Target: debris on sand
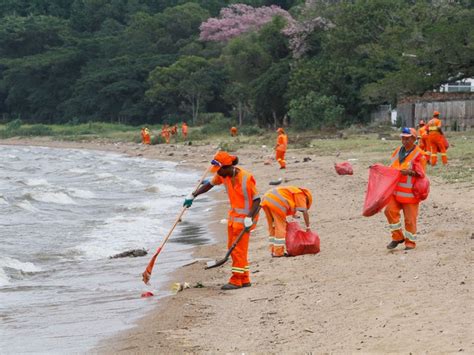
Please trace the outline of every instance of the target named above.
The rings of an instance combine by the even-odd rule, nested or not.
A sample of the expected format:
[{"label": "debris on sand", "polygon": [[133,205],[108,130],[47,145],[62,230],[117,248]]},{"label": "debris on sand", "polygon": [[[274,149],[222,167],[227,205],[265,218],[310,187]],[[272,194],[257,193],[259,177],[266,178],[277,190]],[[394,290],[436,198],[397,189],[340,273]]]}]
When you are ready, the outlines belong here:
[{"label": "debris on sand", "polygon": [[117,258],[134,257],[139,257],[147,255],[149,253],[144,249],[135,249],[127,251],[108,257],[111,259]]}]

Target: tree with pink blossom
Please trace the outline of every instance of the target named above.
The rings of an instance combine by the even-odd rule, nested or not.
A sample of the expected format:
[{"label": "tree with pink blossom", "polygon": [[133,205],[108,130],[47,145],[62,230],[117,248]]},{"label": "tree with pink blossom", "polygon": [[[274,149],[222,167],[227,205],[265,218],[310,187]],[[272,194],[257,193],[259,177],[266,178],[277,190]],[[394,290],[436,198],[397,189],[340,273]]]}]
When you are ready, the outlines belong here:
[{"label": "tree with pink blossom", "polygon": [[294,20],[288,12],[275,5],[255,8],[249,5],[243,4],[234,4],[222,9],[218,18],[211,18],[200,25],[200,40],[205,41],[226,42],[244,33],[252,31],[257,31],[266,24],[271,21],[274,16],[280,16],[286,19],[288,23],[294,22]]}]

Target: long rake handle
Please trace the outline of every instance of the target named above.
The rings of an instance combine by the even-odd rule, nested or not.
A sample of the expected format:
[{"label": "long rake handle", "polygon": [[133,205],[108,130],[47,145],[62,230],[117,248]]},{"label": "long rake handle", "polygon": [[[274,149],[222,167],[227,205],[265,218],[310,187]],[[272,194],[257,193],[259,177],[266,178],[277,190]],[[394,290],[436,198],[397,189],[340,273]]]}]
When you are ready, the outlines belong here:
[{"label": "long rake handle", "polygon": [[[176,219],[173,225],[165,238],[151,259],[145,270],[142,275],[143,283],[148,284],[150,279],[153,268],[156,260],[159,254],[164,247],[175,228],[180,221],[182,217],[187,209],[187,207],[183,207]],[[200,179],[198,183],[193,191],[194,192],[199,188],[209,171],[211,167],[208,167]]]}]

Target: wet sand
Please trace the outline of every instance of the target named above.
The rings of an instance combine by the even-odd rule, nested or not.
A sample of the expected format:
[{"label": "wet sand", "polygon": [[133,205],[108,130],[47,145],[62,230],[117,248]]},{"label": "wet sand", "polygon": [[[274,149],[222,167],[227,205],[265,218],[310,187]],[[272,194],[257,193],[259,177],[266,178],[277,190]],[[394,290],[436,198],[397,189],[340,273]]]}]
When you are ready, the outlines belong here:
[{"label": "wet sand", "polygon": [[[310,211],[311,224],[321,237],[321,254],[289,258],[271,258],[268,254],[266,224],[263,215],[251,239],[249,255],[253,287],[229,292],[220,291],[220,286],[227,281],[230,271],[230,263],[220,268],[204,271],[204,260],[182,268],[172,278],[177,282],[202,283],[203,288],[192,288],[158,301],[156,311],[138,322],[137,327],[99,344],[96,351],[100,353],[267,352],[378,352],[433,352],[438,353],[459,352],[474,353],[474,315],[472,291],[472,251],[474,240],[473,204],[474,192],[469,183],[446,184],[441,178],[432,178],[431,195],[421,206],[418,224],[418,248],[412,251],[405,251],[400,248],[389,252],[385,247],[390,239],[385,217],[381,213],[369,218],[362,217],[361,212],[367,180],[367,168],[370,164],[387,159],[393,149],[387,148],[386,154],[341,153],[336,161],[353,160],[355,174],[351,176],[337,176],[333,168],[335,156],[317,156],[290,149],[287,155],[288,170],[281,172],[276,163],[267,166],[263,163],[270,150],[257,147],[248,147],[236,152],[244,168],[254,173],[261,194],[270,188],[268,182],[281,177],[289,184],[311,188],[314,196],[314,204]],[[129,143],[108,144],[99,142],[87,143],[53,142],[46,140],[20,141],[21,145],[34,144],[60,147],[104,150],[143,157],[177,161],[203,170],[215,150],[213,146],[160,146],[145,147]],[[195,258],[219,259],[225,254],[225,226],[218,222],[227,215],[224,209],[217,209],[215,220],[208,222],[220,239],[217,244],[196,247]],[[196,203],[187,213],[200,213]],[[225,194],[215,194],[216,198],[225,201]],[[312,159],[303,163],[303,157]]]}]

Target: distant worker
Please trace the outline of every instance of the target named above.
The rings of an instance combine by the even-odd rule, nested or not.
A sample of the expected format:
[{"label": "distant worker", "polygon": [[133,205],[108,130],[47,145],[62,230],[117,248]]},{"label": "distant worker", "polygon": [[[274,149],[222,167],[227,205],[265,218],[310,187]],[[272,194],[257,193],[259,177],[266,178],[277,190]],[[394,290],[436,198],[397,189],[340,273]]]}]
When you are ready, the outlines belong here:
[{"label": "distant worker", "polygon": [[438,152],[441,153],[442,162],[445,166],[448,162],[448,159],[446,149],[442,128],[442,123],[439,117],[440,113],[438,111],[434,111],[432,119],[428,123],[428,135],[429,145],[431,149],[431,165],[434,166],[437,164],[437,156]]},{"label": "distant worker", "polygon": [[142,144],[149,145],[151,144],[151,138],[149,129],[145,127],[146,128],[142,128],[141,132],[142,140]]},{"label": "distant worker", "polygon": [[431,149],[429,145],[428,136],[427,126],[424,120],[420,120],[419,123],[418,127],[419,126],[417,134],[418,141],[418,145],[420,148],[424,153],[428,160],[431,153]]},{"label": "distant worker", "polygon": [[170,130],[168,126],[168,124],[164,124],[162,127],[161,135],[162,137],[168,145],[170,142]]},{"label": "distant worker", "polygon": [[186,122],[183,122],[181,128],[181,130],[183,138],[184,139],[186,140],[188,132],[188,127]]},{"label": "distant worker", "polygon": [[178,128],[176,124],[174,125],[170,128],[170,132],[172,136],[176,135],[178,132]]},{"label": "distant worker", "polygon": [[[426,159],[421,149],[415,143],[417,135],[416,129],[403,127],[401,135],[402,146],[397,148],[391,156],[391,167],[401,171],[402,176],[397,185],[395,191],[390,200],[384,212],[390,226],[392,237],[392,241],[387,245],[387,249],[395,249],[400,243],[405,243],[405,250],[415,249],[416,245],[417,221],[419,201],[413,194],[413,185],[416,178],[423,178],[425,174]],[[403,209],[405,232],[402,231],[402,225],[400,220],[401,214],[399,213]]]},{"label": "distant worker", "polygon": [[284,186],[269,190],[263,196],[260,205],[265,213],[268,224],[269,242],[270,250],[272,257],[280,257],[286,255],[286,233],[287,225],[286,216],[293,216],[300,211],[303,215],[307,231],[310,231],[310,221],[308,211],[312,204],[312,194],[308,189],[291,186]]},{"label": "distant worker", "polygon": [[277,141],[275,148],[276,152],[276,159],[280,165],[280,169],[285,169],[286,167],[285,155],[286,153],[288,142],[288,138],[283,128],[278,128],[277,131],[278,134]]},{"label": "distant worker", "polygon": [[234,126],[230,128],[230,133],[232,137],[233,137],[237,136],[238,132],[237,127]]},{"label": "distant worker", "polygon": [[191,207],[193,200],[199,195],[208,191],[217,185],[225,185],[231,208],[229,211],[227,228],[228,232],[228,249],[244,229],[249,229],[243,235],[239,242],[231,253],[232,263],[232,275],[226,285],[222,286],[222,290],[232,290],[252,286],[249,275],[248,250],[250,231],[254,229],[258,219],[258,215],[260,200],[256,187],[256,183],[254,177],[248,172],[235,166],[238,162],[238,158],[223,151],[219,151],[211,162],[213,166],[211,171],[216,172],[216,174],[212,180],[204,184],[195,192],[187,196],[182,206]]}]

